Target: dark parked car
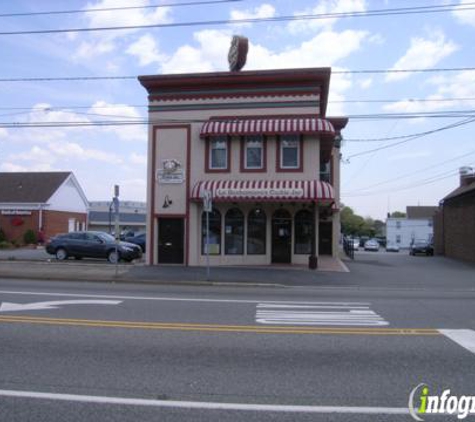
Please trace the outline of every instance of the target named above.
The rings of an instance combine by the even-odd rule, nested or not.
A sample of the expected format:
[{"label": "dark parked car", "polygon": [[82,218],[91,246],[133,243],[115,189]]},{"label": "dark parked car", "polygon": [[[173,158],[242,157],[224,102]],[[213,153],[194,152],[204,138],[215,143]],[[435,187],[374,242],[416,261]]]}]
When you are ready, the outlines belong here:
[{"label": "dark parked car", "polygon": [[419,254],[424,254],[428,256],[432,256],[434,253],[433,245],[430,242],[426,241],[415,241],[410,247],[410,255],[416,256],[414,255]]},{"label": "dark parked car", "polygon": [[107,259],[110,263],[115,263],[119,260],[130,261],[142,257],[142,251],[139,246],[131,243],[123,242],[119,242],[118,249],[118,257],[116,253],[116,243],[114,237],[109,234],[104,232],[89,231],[87,232],[73,232],[59,235],[51,239],[46,246],[46,251],[50,254],[55,255],[58,260],[64,260],[70,257],[80,259],[84,257],[91,258],[100,258]]},{"label": "dark parked car", "polygon": [[138,233],[133,236],[126,237],[124,240],[127,242],[135,244],[140,246],[143,252],[147,251],[146,250],[146,233]]}]

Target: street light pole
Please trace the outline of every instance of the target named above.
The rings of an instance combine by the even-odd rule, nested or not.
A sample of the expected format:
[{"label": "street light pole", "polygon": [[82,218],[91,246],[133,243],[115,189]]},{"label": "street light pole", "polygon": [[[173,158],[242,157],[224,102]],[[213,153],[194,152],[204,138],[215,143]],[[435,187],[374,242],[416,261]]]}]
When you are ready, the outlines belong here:
[{"label": "street light pole", "polygon": [[116,257],[115,270],[115,275],[117,278],[118,274],[119,252],[118,250],[119,248],[120,235],[119,218],[119,185],[115,185],[114,190],[114,195],[113,202],[115,209],[115,253]]}]

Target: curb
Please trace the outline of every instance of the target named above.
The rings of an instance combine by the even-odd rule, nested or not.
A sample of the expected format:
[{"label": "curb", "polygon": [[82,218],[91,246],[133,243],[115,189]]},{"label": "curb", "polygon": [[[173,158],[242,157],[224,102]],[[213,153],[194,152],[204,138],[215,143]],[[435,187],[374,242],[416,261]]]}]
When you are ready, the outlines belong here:
[{"label": "curb", "polygon": [[240,287],[279,288],[302,287],[304,286],[287,286],[282,284],[270,283],[255,283],[243,281],[214,281],[198,280],[194,281],[184,280],[173,281],[169,280],[144,279],[119,278],[104,277],[98,276],[92,277],[70,278],[60,276],[39,274],[34,275],[16,274],[2,274],[0,271],[0,278],[7,279],[24,280],[35,281],[33,280],[46,281],[54,281],[70,283],[71,282],[107,283],[114,284],[129,284],[152,285],[182,286],[221,287]]}]

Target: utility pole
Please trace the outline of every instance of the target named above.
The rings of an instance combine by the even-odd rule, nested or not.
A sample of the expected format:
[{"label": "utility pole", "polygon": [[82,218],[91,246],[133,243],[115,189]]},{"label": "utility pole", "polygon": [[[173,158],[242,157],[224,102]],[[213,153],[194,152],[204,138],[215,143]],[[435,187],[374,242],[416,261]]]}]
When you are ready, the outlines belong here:
[{"label": "utility pole", "polygon": [[212,190],[206,190],[202,192],[203,205],[203,209],[206,214],[206,248],[207,270],[207,281],[211,280],[210,279],[210,273],[209,250],[209,215],[212,210]]}]

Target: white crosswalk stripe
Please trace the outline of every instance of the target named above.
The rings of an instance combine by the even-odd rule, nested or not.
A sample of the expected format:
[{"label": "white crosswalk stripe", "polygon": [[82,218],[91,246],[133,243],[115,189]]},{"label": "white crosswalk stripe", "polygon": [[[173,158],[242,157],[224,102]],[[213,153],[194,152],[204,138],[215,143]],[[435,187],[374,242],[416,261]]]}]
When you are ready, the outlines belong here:
[{"label": "white crosswalk stripe", "polygon": [[353,305],[347,302],[341,303],[330,302],[327,304],[320,302],[313,304],[309,302],[292,302],[287,304],[283,302],[278,303],[272,302],[261,302],[256,307],[256,323],[262,324],[285,325],[304,325],[327,326],[388,326],[389,324],[386,320],[369,308],[369,304],[356,303]]}]

